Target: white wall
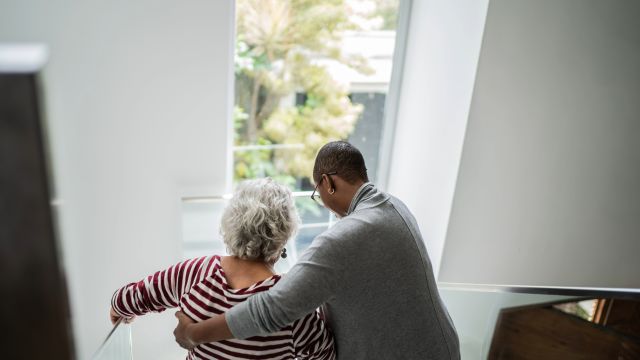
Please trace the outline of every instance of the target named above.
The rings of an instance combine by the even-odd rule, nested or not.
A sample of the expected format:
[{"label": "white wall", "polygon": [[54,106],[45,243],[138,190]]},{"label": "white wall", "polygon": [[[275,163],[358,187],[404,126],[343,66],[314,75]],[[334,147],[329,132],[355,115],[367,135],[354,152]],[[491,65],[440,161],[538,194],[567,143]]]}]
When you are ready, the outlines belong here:
[{"label": "white wall", "polygon": [[457,187],[440,275],[440,281],[537,286],[640,288],[640,221],[640,49],[640,2],[633,0],[600,1],[596,0],[493,0],[490,5]]},{"label": "white wall", "polygon": [[[63,254],[70,290],[73,321],[78,358],[88,360],[111,328],[108,319],[109,299],[115,288],[175,262],[181,258],[180,197],[186,194],[220,194],[226,191],[229,128],[226,123],[230,117],[234,10],[232,1],[196,1],[178,2],[162,0],[118,1],[89,1],[3,0],[0,15],[0,42],[37,42],[49,45],[51,59],[45,71],[46,112],[53,151],[55,178],[60,201]],[[173,312],[137,319],[133,329],[134,357],[138,359],[176,359],[184,354],[173,342]]]},{"label": "white wall", "polygon": [[412,5],[405,64],[400,96],[397,122],[388,181],[388,191],[403,200],[415,215],[419,225],[433,264],[434,272],[438,272],[452,200],[479,54],[488,0],[414,0]]}]

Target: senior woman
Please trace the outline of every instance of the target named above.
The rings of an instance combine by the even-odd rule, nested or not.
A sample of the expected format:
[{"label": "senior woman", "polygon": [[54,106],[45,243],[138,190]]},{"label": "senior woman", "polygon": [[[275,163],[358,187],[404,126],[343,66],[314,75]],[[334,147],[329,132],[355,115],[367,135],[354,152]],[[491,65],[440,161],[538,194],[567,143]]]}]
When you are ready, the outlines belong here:
[{"label": "senior woman", "polygon": [[[230,256],[215,255],[187,260],[162,271],[157,272],[137,282],[131,283],[117,290],[112,297],[110,317],[113,324],[123,317],[127,321],[149,312],[160,312],[170,308],[178,308],[196,322],[204,321],[214,315],[224,313],[234,305],[244,301],[253,294],[268,290],[282,278],[274,272],[273,265],[282,256],[286,256],[285,244],[296,231],[298,219],[291,192],[285,187],[268,178],[241,183],[222,216],[221,232],[225,245]],[[188,359],[335,359],[334,339],[325,326],[321,310],[317,309],[276,332],[241,340],[228,340],[198,345],[187,354]]]}]

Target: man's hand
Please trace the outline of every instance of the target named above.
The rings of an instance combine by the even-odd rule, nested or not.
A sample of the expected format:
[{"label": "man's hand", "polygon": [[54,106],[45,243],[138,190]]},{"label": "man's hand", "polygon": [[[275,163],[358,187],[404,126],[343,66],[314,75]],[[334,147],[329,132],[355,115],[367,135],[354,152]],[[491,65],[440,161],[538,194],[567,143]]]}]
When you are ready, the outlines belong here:
[{"label": "man's hand", "polygon": [[219,315],[215,315],[211,318],[197,323],[192,320],[182,312],[179,311],[174,314],[178,320],[178,324],[174,331],[175,340],[183,349],[191,350],[199,344],[219,341],[234,338],[227,324],[224,314]]},{"label": "man's hand", "polygon": [[188,350],[192,350],[197,344],[190,339],[188,335],[188,330],[189,326],[195,323],[195,322],[182,312],[179,311],[174,314],[178,320],[178,324],[174,330],[174,334],[176,342],[183,348]]},{"label": "man's hand", "polygon": [[111,307],[110,312],[110,319],[112,324],[115,325],[121,317],[124,321],[124,323],[130,323],[136,318],[134,317],[128,317],[130,318],[123,317],[119,314]]}]

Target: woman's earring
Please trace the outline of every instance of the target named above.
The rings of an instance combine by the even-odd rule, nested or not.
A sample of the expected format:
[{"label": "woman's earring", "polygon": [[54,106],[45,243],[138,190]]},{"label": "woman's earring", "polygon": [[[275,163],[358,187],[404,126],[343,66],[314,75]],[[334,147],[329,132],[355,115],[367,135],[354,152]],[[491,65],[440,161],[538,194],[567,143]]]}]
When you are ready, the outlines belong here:
[{"label": "woman's earring", "polygon": [[329,194],[333,195],[335,193],[335,189],[333,188],[329,190]]},{"label": "woman's earring", "polygon": [[281,256],[283,259],[288,257],[287,256],[286,248],[283,248],[281,255]]}]

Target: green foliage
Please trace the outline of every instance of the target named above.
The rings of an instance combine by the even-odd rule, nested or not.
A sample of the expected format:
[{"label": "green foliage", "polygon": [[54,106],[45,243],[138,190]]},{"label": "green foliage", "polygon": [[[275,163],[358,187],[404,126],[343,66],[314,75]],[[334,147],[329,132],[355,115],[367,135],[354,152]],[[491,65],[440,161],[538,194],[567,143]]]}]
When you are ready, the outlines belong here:
[{"label": "green foliage", "polygon": [[374,17],[378,17],[382,19],[382,23],[379,30],[395,30],[397,26],[399,0],[377,0],[377,6],[373,14]]},{"label": "green foliage", "polygon": [[590,317],[590,314],[584,309],[580,306],[578,305],[575,310],[576,310],[575,314],[579,317],[588,321],[589,321]]},{"label": "green foliage", "polygon": [[248,114],[240,107],[236,105],[235,107],[234,105],[233,122],[233,126],[235,131],[237,132],[242,130],[245,125],[246,121],[248,118]]},{"label": "green foliage", "polygon": [[[288,148],[235,151],[235,180],[266,176],[277,177],[297,188],[296,180],[310,176],[314,159],[319,147],[331,140],[346,139],[352,131],[362,109],[360,105],[351,104],[346,87],[331,77],[318,59],[331,59],[364,73],[370,72],[366,59],[356,56],[345,56],[340,49],[343,31],[358,30],[358,26],[350,20],[352,10],[344,0],[238,0],[238,40],[236,50],[236,109],[234,118],[235,142],[237,146],[279,144],[292,145]],[[307,94],[304,103],[294,106],[291,99],[296,93]]]}]

